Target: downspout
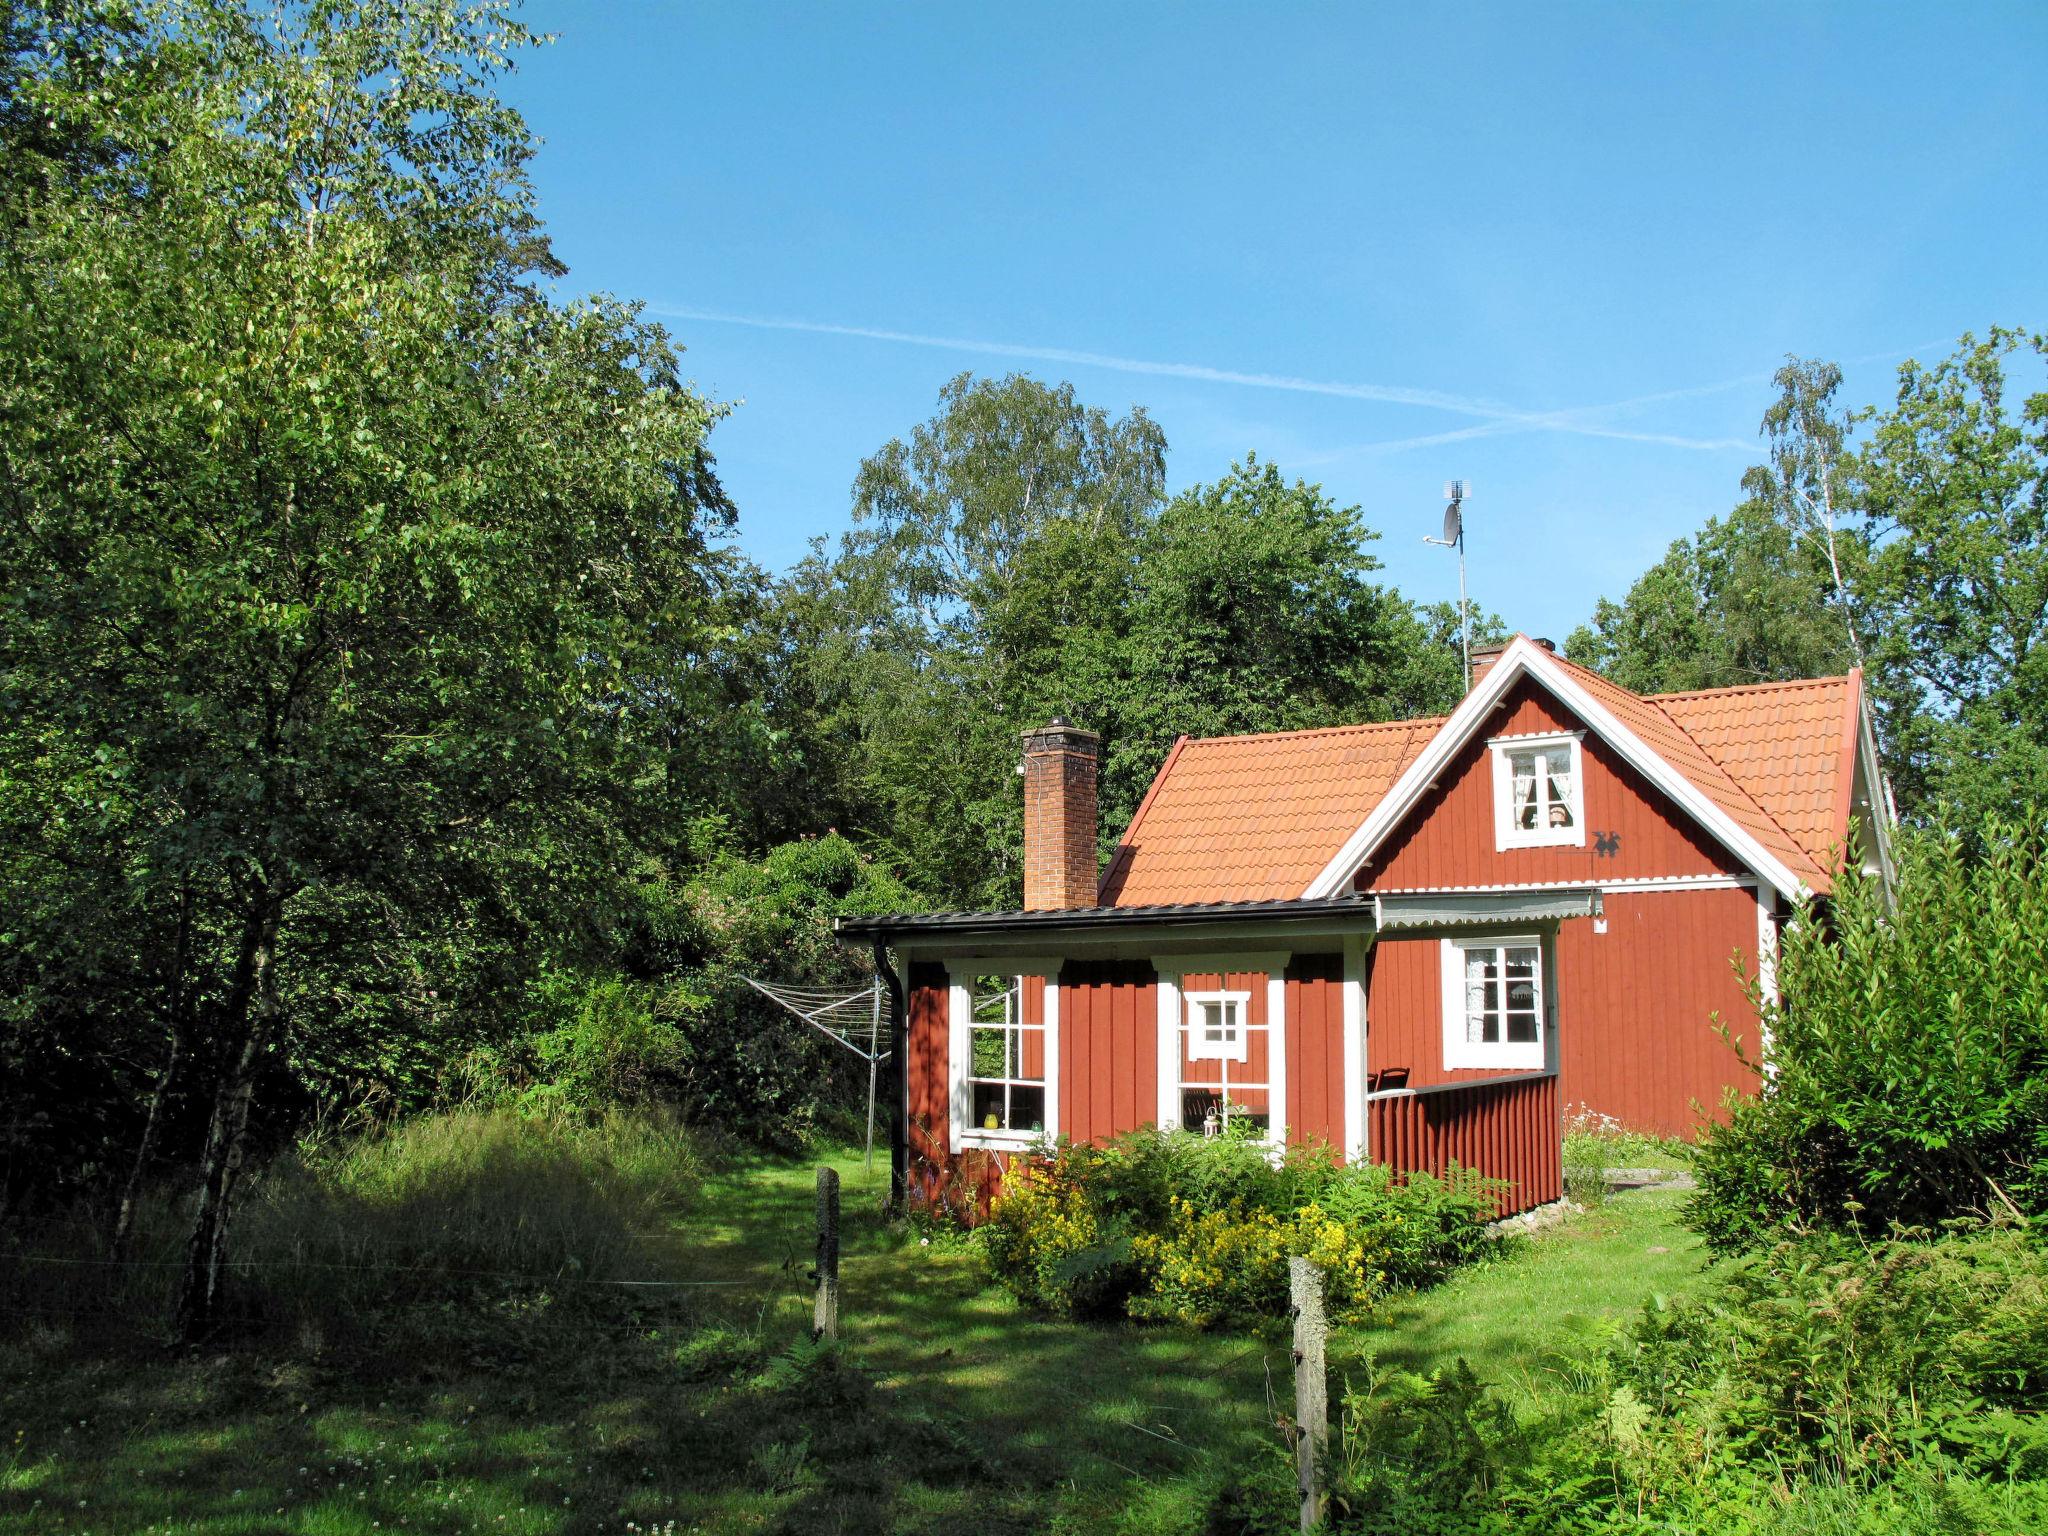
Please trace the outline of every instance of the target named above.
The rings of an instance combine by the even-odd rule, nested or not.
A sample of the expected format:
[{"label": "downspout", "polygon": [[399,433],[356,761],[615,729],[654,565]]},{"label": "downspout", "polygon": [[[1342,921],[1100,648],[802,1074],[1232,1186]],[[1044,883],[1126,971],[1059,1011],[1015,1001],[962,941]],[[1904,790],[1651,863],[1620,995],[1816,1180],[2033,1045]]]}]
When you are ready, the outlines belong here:
[{"label": "downspout", "polygon": [[890,1209],[900,1214],[908,1208],[908,1024],[903,982],[890,965],[886,940],[878,934],[873,941],[874,971],[887,988],[889,999],[889,1031],[893,1077],[890,1099]]}]

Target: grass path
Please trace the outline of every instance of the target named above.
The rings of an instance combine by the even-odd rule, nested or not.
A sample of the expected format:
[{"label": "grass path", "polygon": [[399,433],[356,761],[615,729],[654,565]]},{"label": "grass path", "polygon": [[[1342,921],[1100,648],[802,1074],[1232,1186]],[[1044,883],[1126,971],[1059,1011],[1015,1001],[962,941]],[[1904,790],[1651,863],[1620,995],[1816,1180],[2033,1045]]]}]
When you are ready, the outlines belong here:
[{"label": "grass path", "polygon": [[[627,1530],[797,1533],[1186,1531],[1231,1457],[1269,1441],[1268,1369],[1285,1397],[1287,1346],[1282,1336],[1064,1324],[1028,1316],[984,1281],[968,1247],[885,1222],[855,1153],[837,1160],[844,1181],[843,1364],[821,1371],[806,1346],[814,1165],[762,1160],[734,1164],[707,1182],[695,1212],[650,1245],[649,1270],[692,1283],[673,1301],[598,1320],[450,1313],[432,1361],[248,1352],[207,1357],[97,1351],[57,1336],[0,1343],[0,1532],[10,1536],[384,1536],[393,1531],[570,1536]],[[1594,1343],[1653,1293],[1683,1287],[1702,1262],[1696,1242],[1675,1225],[1676,1195],[1642,1190],[1526,1243],[1431,1293],[1397,1303],[1383,1328],[1341,1331],[1332,1344],[1337,1370],[1368,1352],[1421,1371],[1465,1355],[1480,1373],[1528,1397],[1563,1353]]]}]

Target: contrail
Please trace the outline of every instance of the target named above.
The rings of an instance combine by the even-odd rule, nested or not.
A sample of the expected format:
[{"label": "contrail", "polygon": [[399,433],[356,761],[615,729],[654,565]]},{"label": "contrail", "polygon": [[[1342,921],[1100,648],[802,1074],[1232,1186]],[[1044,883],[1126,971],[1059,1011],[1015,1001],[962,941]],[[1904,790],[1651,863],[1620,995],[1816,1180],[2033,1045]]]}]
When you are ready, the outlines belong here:
[{"label": "contrail", "polygon": [[745,315],[673,305],[649,304],[646,312],[664,318],[881,341],[926,348],[1097,368],[1112,371],[1428,408],[1482,419],[1488,426],[1362,446],[1367,450],[1382,451],[1520,430],[1550,430],[1696,449],[1720,449],[1752,446],[1739,439],[1698,439],[1599,426],[1583,417],[1685,395],[1710,393],[1755,381],[1749,378],[1565,411],[1530,411],[1489,399],[1403,386],[1320,380],[1218,368],[1206,365],[1126,357],[1083,350],[991,341],[797,319]]},{"label": "contrail", "polygon": [[[1708,384],[1668,389],[1603,404],[1552,411],[1532,411],[1485,398],[1402,386],[1322,380],[1218,368],[1207,365],[1127,357],[1075,349],[1000,342],[799,319],[747,315],[675,305],[649,304],[646,312],[663,318],[889,342],[903,345],[1264,389],[1420,407],[1478,418],[1483,424],[1435,433],[1365,443],[1321,457],[1340,457],[1347,453],[1385,453],[1522,431],[1552,431],[1696,451],[1754,451],[1755,438],[1702,438],[1613,427],[1593,419],[1657,403],[1701,397],[1770,381],[1772,372],[1753,373]],[[1848,359],[1853,364],[1908,356],[1909,349]]]}]

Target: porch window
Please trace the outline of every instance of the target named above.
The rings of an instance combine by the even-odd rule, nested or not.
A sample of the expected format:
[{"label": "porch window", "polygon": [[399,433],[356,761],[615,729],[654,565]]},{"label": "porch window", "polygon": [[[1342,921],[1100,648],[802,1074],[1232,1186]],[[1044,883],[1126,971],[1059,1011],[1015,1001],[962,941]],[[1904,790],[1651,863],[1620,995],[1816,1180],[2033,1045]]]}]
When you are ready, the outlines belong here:
[{"label": "porch window", "polygon": [[1042,1010],[1027,1010],[1025,978],[1002,977],[994,989],[979,993],[974,1000],[970,1039],[968,1081],[970,1108],[969,1127],[976,1132],[1042,1136],[1045,1131],[1045,1025]]},{"label": "porch window", "polygon": [[1055,961],[1010,963],[995,971],[985,962],[951,962],[949,1108],[951,1148],[1024,1149],[1058,1136],[1058,966]]},{"label": "porch window", "polygon": [[1492,743],[1495,786],[1497,850],[1531,846],[1584,845],[1582,746],[1577,733],[1551,736],[1501,738]]},{"label": "porch window", "polygon": [[1547,1000],[1543,943],[1538,937],[1444,939],[1443,944],[1444,1058],[1445,1068],[1540,1069],[1546,1065]]},{"label": "porch window", "polygon": [[1215,1136],[1234,1126],[1253,1126],[1263,1133],[1272,1131],[1272,1056],[1269,1025],[1252,1023],[1249,991],[1216,991],[1186,992],[1179,1030],[1179,1119],[1184,1130]]}]

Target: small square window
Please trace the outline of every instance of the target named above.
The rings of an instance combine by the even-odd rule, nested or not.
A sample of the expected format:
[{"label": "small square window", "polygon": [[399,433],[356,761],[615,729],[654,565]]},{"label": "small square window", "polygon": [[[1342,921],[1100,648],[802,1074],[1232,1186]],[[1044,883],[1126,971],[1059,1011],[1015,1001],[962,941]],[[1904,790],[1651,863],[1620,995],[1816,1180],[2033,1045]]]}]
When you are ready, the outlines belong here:
[{"label": "small square window", "polygon": [[1187,1052],[1190,1060],[1224,1060],[1245,1062],[1247,1054],[1246,1010],[1250,997],[1242,993],[1191,994],[1188,999]]},{"label": "small square window", "polygon": [[1497,849],[1532,846],[1584,845],[1582,750],[1578,736],[1506,738],[1492,743],[1495,783]]}]

